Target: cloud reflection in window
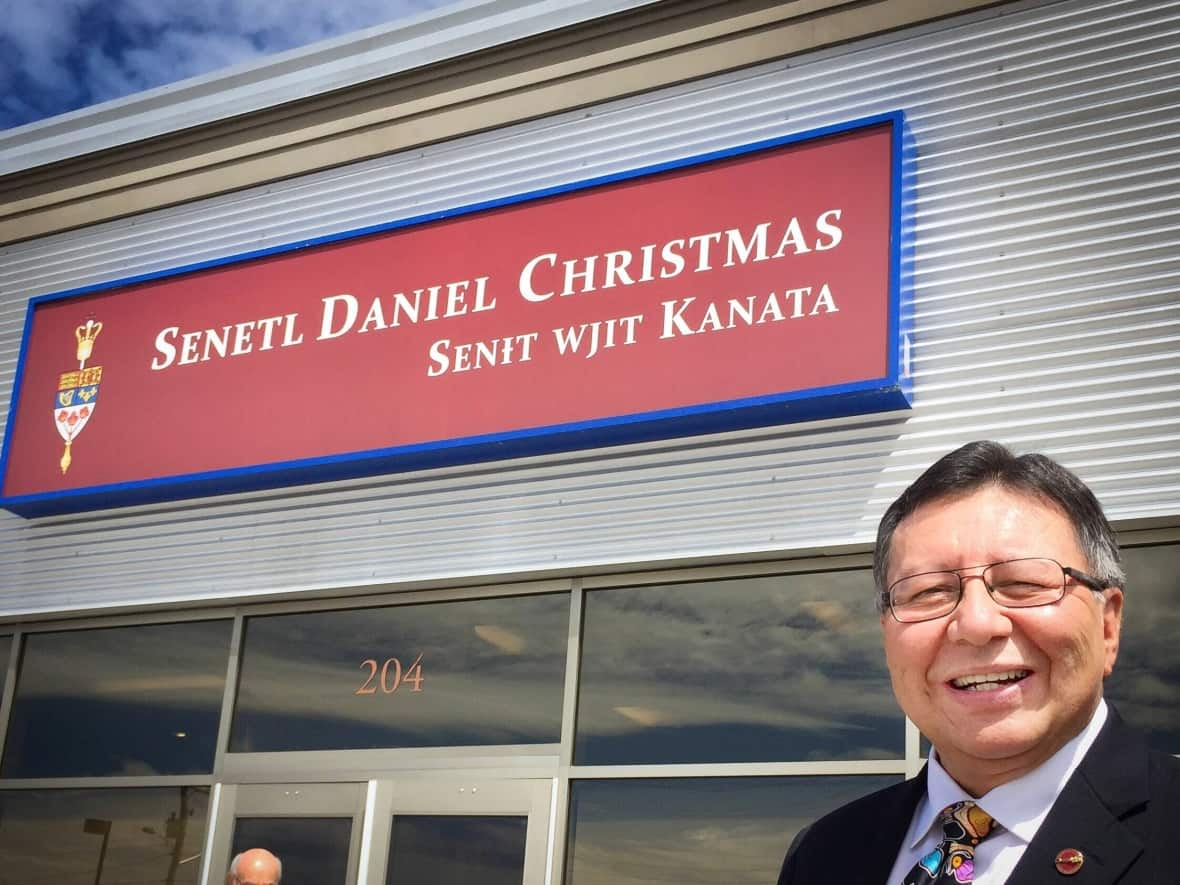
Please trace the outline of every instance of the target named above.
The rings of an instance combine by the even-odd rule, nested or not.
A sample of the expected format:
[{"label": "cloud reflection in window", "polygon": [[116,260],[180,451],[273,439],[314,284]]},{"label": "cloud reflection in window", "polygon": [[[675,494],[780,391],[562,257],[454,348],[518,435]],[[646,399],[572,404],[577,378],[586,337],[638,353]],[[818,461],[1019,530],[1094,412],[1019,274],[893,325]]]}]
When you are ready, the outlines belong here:
[{"label": "cloud reflection in window", "polygon": [[817,759],[897,759],[904,753],[904,720],[893,698],[881,648],[879,624],[871,603],[871,578],[867,569],[589,591],[586,595],[575,760],[580,764],[785,761]]}]

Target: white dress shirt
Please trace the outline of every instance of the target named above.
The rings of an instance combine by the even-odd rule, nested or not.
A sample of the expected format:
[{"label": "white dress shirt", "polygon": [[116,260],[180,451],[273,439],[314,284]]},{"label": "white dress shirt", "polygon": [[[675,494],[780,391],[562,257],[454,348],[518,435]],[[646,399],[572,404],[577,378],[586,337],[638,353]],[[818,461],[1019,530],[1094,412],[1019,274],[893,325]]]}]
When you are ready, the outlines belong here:
[{"label": "white dress shirt", "polygon": [[[974,851],[974,884],[979,885],[1001,885],[1005,883],[1048,814],[1065,785],[1097,736],[1107,718],[1105,700],[1101,700],[1087,727],[1035,770],[995,788],[974,801],[1001,826],[979,844]],[[899,885],[918,860],[936,848],[943,838],[937,818],[942,809],[956,802],[972,799],[944,770],[932,749],[927,764],[927,792],[916,809],[889,878],[888,885]]]}]

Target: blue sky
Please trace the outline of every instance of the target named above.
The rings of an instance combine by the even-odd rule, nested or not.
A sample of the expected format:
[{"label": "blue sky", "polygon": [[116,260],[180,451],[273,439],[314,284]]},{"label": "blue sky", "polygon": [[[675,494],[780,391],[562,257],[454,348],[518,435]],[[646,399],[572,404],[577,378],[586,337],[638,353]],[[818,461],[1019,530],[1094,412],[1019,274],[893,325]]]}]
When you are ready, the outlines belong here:
[{"label": "blue sky", "polygon": [[0,0],[0,131],[14,127],[335,36],[456,3],[456,0]]}]

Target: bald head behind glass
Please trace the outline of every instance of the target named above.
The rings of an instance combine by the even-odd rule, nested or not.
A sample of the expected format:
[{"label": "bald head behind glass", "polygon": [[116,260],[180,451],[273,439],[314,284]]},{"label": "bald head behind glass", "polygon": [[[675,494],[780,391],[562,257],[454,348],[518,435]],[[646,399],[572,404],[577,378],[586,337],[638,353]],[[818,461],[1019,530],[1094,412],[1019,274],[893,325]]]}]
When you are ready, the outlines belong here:
[{"label": "bald head behind glass", "polygon": [[253,848],[236,855],[231,863],[226,879],[226,885],[279,885],[282,873],[282,864],[278,857],[264,848]]}]

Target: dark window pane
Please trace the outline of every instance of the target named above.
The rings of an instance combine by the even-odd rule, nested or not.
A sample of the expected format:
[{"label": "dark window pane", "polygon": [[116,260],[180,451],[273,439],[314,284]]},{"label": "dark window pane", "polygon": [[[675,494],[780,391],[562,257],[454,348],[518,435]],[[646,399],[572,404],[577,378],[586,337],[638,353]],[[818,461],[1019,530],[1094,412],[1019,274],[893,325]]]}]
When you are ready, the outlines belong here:
[{"label": "dark window pane", "polygon": [[559,738],[569,607],[568,595],[558,594],[251,618],[247,621],[239,692],[232,732],[232,752],[557,742]]},{"label": "dark window pane", "polygon": [[1170,754],[1180,754],[1180,649],[1175,640],[1180,633],[1180,544],[1123,549],[1123,557],[1127,578],[1120,649],[1113,674],[1107,679],[1105,697],[1128,721],[1147,732],[1153,747]]},{"label": "dark window pane", "polygon": [[208,787],[171,787],[143,789],[104,789],[0,791],[0,885],[95,885],[197,885],[207,817]]},{"label": "dark window pane", "polygon": [[878,758],[900,758],[904,749],[904,719],[894,700],[881,648],[880,626],[871,604],[872,582],[867,569],[589,592],[586,598],[575,756],[577,763],[657,763]]},{"label": "dark window pane", "polygon": [[901,778],[888,776],[824,777],[796,777],[577,781],[572,784],[569,840],[565,885],[761,885],[775,882],[787,848],[798,830],[834,808],[860,796],[898,782]]},{"label": "dark window pane", "polygon": [[[251,848],[264,848],[272,852],[282,862],[282,881],[291,885],[346,885],[352,818],[289,818],[239,818],[235,823],[231,857]],[[223,881],[215,872],[210,881],[217,883]]]},{"label": "dark window pane", "polygon": [[188,774],[212,771],[229,649],[231,621],[221,620],[26,635],[3,765],[4,777]]},{"label": "dark window pane", "polygon": [[527,825],[527,817],[491,816],[398,815],[394,818],[386,885],[454,885],[458,883],[478,882],[482,885],[519,885],[523,879]]}]

